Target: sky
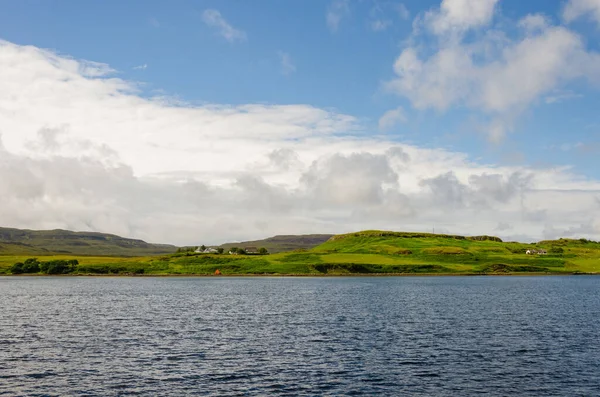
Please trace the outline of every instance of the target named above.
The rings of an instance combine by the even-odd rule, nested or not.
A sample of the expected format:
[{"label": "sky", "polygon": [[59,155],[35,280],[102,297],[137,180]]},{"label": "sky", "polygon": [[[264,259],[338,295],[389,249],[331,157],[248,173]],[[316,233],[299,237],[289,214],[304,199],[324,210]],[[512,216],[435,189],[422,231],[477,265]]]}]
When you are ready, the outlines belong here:
[{"label": "sky", "polygon": [[0,225],[7,227],[96,231],[179,245],[216,244],[281,234],[340,233],[369,229],[496,235],[508,240],[528,241],[564,237],[600,239],[600,54],[600,0],[424,0],[385,1],[381,0],[131,1],[96,2],[20,0],[0,3]]}]

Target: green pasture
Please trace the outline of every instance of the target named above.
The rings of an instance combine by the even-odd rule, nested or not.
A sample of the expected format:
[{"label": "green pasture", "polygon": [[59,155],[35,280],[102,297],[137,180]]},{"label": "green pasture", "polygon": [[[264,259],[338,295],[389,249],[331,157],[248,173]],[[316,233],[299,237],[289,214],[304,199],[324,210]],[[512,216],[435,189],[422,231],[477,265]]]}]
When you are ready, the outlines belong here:
[{"label": "green pasture", "polygon": [[[371,231],[336,236],[311,250],[300,250],[269,255],[187,254],[136,257],[64,256],[35,256],[40,261],[77,259],[79,263],[73,274],[170,275],[212,275],[218,270],[224,275],[338,275],[361,274],[549,274],[600,273],[600,243],[583,240],[564,240],[546,241],[534,244],[502,242],[492,237],[469,237]],[[32,255],[0,255],[0,274],[9,274],[14,263],[24,261]],[[528,249],[546,250],[548,255],[525,255]]]}]

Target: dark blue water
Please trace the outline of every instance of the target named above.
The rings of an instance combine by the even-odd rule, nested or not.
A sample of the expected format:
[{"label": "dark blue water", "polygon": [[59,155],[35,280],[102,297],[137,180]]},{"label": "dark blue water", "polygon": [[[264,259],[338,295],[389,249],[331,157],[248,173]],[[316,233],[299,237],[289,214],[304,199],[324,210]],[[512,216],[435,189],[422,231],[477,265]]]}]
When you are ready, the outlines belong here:
[{"label": "dark blue water", "polygon": [[295,395],[390,395],[455,396],[470,395],[585,396],[600,395],[600,277],[448,277],[424,278],[26,278],[0,278],[0,395],[221,395],[226,396]]}]

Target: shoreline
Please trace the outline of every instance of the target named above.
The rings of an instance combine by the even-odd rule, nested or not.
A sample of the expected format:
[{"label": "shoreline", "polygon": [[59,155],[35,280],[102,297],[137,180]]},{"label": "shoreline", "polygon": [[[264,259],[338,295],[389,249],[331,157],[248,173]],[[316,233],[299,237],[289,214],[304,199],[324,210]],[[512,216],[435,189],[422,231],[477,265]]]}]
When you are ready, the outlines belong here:
[{"label": "shoreline", "polygon": [[569,272],[561,273],[533,272],[528,272],[516,273],[511,273],[410,273],[382,273],[378,274],[370,273],[336,274],[223,274],[219,275],[207,274],[0,274],[0,277],[54,277],[58,278],[67,277],[90,277],[123,278],[236,278],[304,278],[308,277],[313,278],[331,278],[354,277],[478,277],[519,276],[600,276],[600,273]]}]

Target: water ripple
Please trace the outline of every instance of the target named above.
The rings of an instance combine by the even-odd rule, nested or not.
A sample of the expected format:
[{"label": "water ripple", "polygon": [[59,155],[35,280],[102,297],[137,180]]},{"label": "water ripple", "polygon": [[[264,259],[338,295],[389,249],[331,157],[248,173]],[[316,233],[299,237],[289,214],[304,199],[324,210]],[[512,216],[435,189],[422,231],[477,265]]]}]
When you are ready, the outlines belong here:
[{"label": "water ripple", "polygon": [[473,395],[584,396],[599,395],[600,341],[600,278],[590,277],[313,278],[51,278],[13,277],[0,279],[0,395],[48,396],[57,395],[108,396],[134,395],[305,396],[360,396],[387,395],[442,396]]}]

